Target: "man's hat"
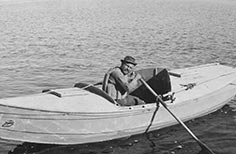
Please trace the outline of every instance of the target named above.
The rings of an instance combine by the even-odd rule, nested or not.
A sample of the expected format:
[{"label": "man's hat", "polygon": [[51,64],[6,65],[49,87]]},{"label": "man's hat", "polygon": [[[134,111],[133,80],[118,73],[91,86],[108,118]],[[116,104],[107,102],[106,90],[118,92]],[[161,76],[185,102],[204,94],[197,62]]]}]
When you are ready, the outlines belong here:
[{"label": "man's hat", "polygon": [[136,61],[135,63],[135,58],[134,58],[130,56],[126,56],[125,58],[120,61],[123,63],[130,63],[134,65],[137,65]]}]

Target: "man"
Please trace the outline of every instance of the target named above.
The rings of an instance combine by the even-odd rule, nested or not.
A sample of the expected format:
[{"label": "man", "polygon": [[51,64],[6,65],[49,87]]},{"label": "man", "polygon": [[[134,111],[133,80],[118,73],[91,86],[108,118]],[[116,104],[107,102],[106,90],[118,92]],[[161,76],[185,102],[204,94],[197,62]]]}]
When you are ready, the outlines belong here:
[{"label": "man", "polygon": [[146,103],[137,97],[129,95],[129,94],[142,84],[141,83],[140,81],[141,75],[133,71],[137,63],[136,63],[134,58],[130,56],[126,56],[125,58],[121,60],[121,65],[118,67],[113,68],[108,71],[105,76],[103,84],[103,90],[105,91],[122,106],[128,106],[135,105],[144,104]]}]

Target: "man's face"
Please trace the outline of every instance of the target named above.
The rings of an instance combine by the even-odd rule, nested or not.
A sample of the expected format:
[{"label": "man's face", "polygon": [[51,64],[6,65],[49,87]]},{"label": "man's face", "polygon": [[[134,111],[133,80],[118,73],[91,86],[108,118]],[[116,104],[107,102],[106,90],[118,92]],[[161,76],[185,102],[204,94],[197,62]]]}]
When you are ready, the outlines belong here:
[{"label": "man's face", "polygon": [[122,63],[121,68],[122,72],[126,75],[132,72],[133,72],[134,67],[136,66],[130,63],[124,63],[126,62]]}]

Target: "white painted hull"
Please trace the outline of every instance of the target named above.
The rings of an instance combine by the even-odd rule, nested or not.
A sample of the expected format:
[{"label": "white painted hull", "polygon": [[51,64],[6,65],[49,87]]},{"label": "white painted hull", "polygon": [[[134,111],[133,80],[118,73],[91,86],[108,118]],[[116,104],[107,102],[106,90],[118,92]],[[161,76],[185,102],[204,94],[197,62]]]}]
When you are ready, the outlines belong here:
[{"label": "white painted hull", "polygon": [[[53,95],[43,94],[18,98],[0,99],[0,138],[10,140],[39,143],[58,144],[78,144],[105,141],[142,133],[146,130],[150,122],[156,107],[156,103],[129,107],[121,107],[111,103],[104,99],[95,97],[94,101],[81,102],[77,100],[83,96],[90,97],[95,96],[78,88],[63,89],[64,94],[60,99]],[[170,110],[177,116],[184,121],[205,115],[215,111],[227,103],[236,93],[236,69],[226,66],[216,64],[212,64],[186,69],[171,70],[181,74],[181,78],[171,77],[173,87],[172,91],[175,92],[176,100],[172,103],[167,103]],[[158,110],[150,130],[155,130],[176,124],[177,122],[161,105]],[[185,90],[179,84],[196,83],[195,87],[189,90]],[[72,90],[74,94],[69,94]],[[26,100],[25,103],[21,101]],[[52,104],[45,104],[50,102]],[[75,102],[69,102],[73,100]]]}]

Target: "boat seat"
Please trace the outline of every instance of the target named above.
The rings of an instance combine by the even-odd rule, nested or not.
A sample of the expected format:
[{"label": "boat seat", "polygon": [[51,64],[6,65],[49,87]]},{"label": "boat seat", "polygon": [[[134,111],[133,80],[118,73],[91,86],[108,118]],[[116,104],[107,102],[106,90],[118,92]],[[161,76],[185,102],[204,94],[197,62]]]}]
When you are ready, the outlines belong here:
[{"label": "boat seat", "polygon": [[[166,94],[171,91],[171,87],[170,78],[167,70],[162,68],[149,68],[140,70],[137,71],[150,86],[157,94],[162,96]],[[143,100],[147,103],[154,103],[156,100],[155,96],[143,85],[141,85],[141,86],[131,93],[131,95],[136,96]]]}]

